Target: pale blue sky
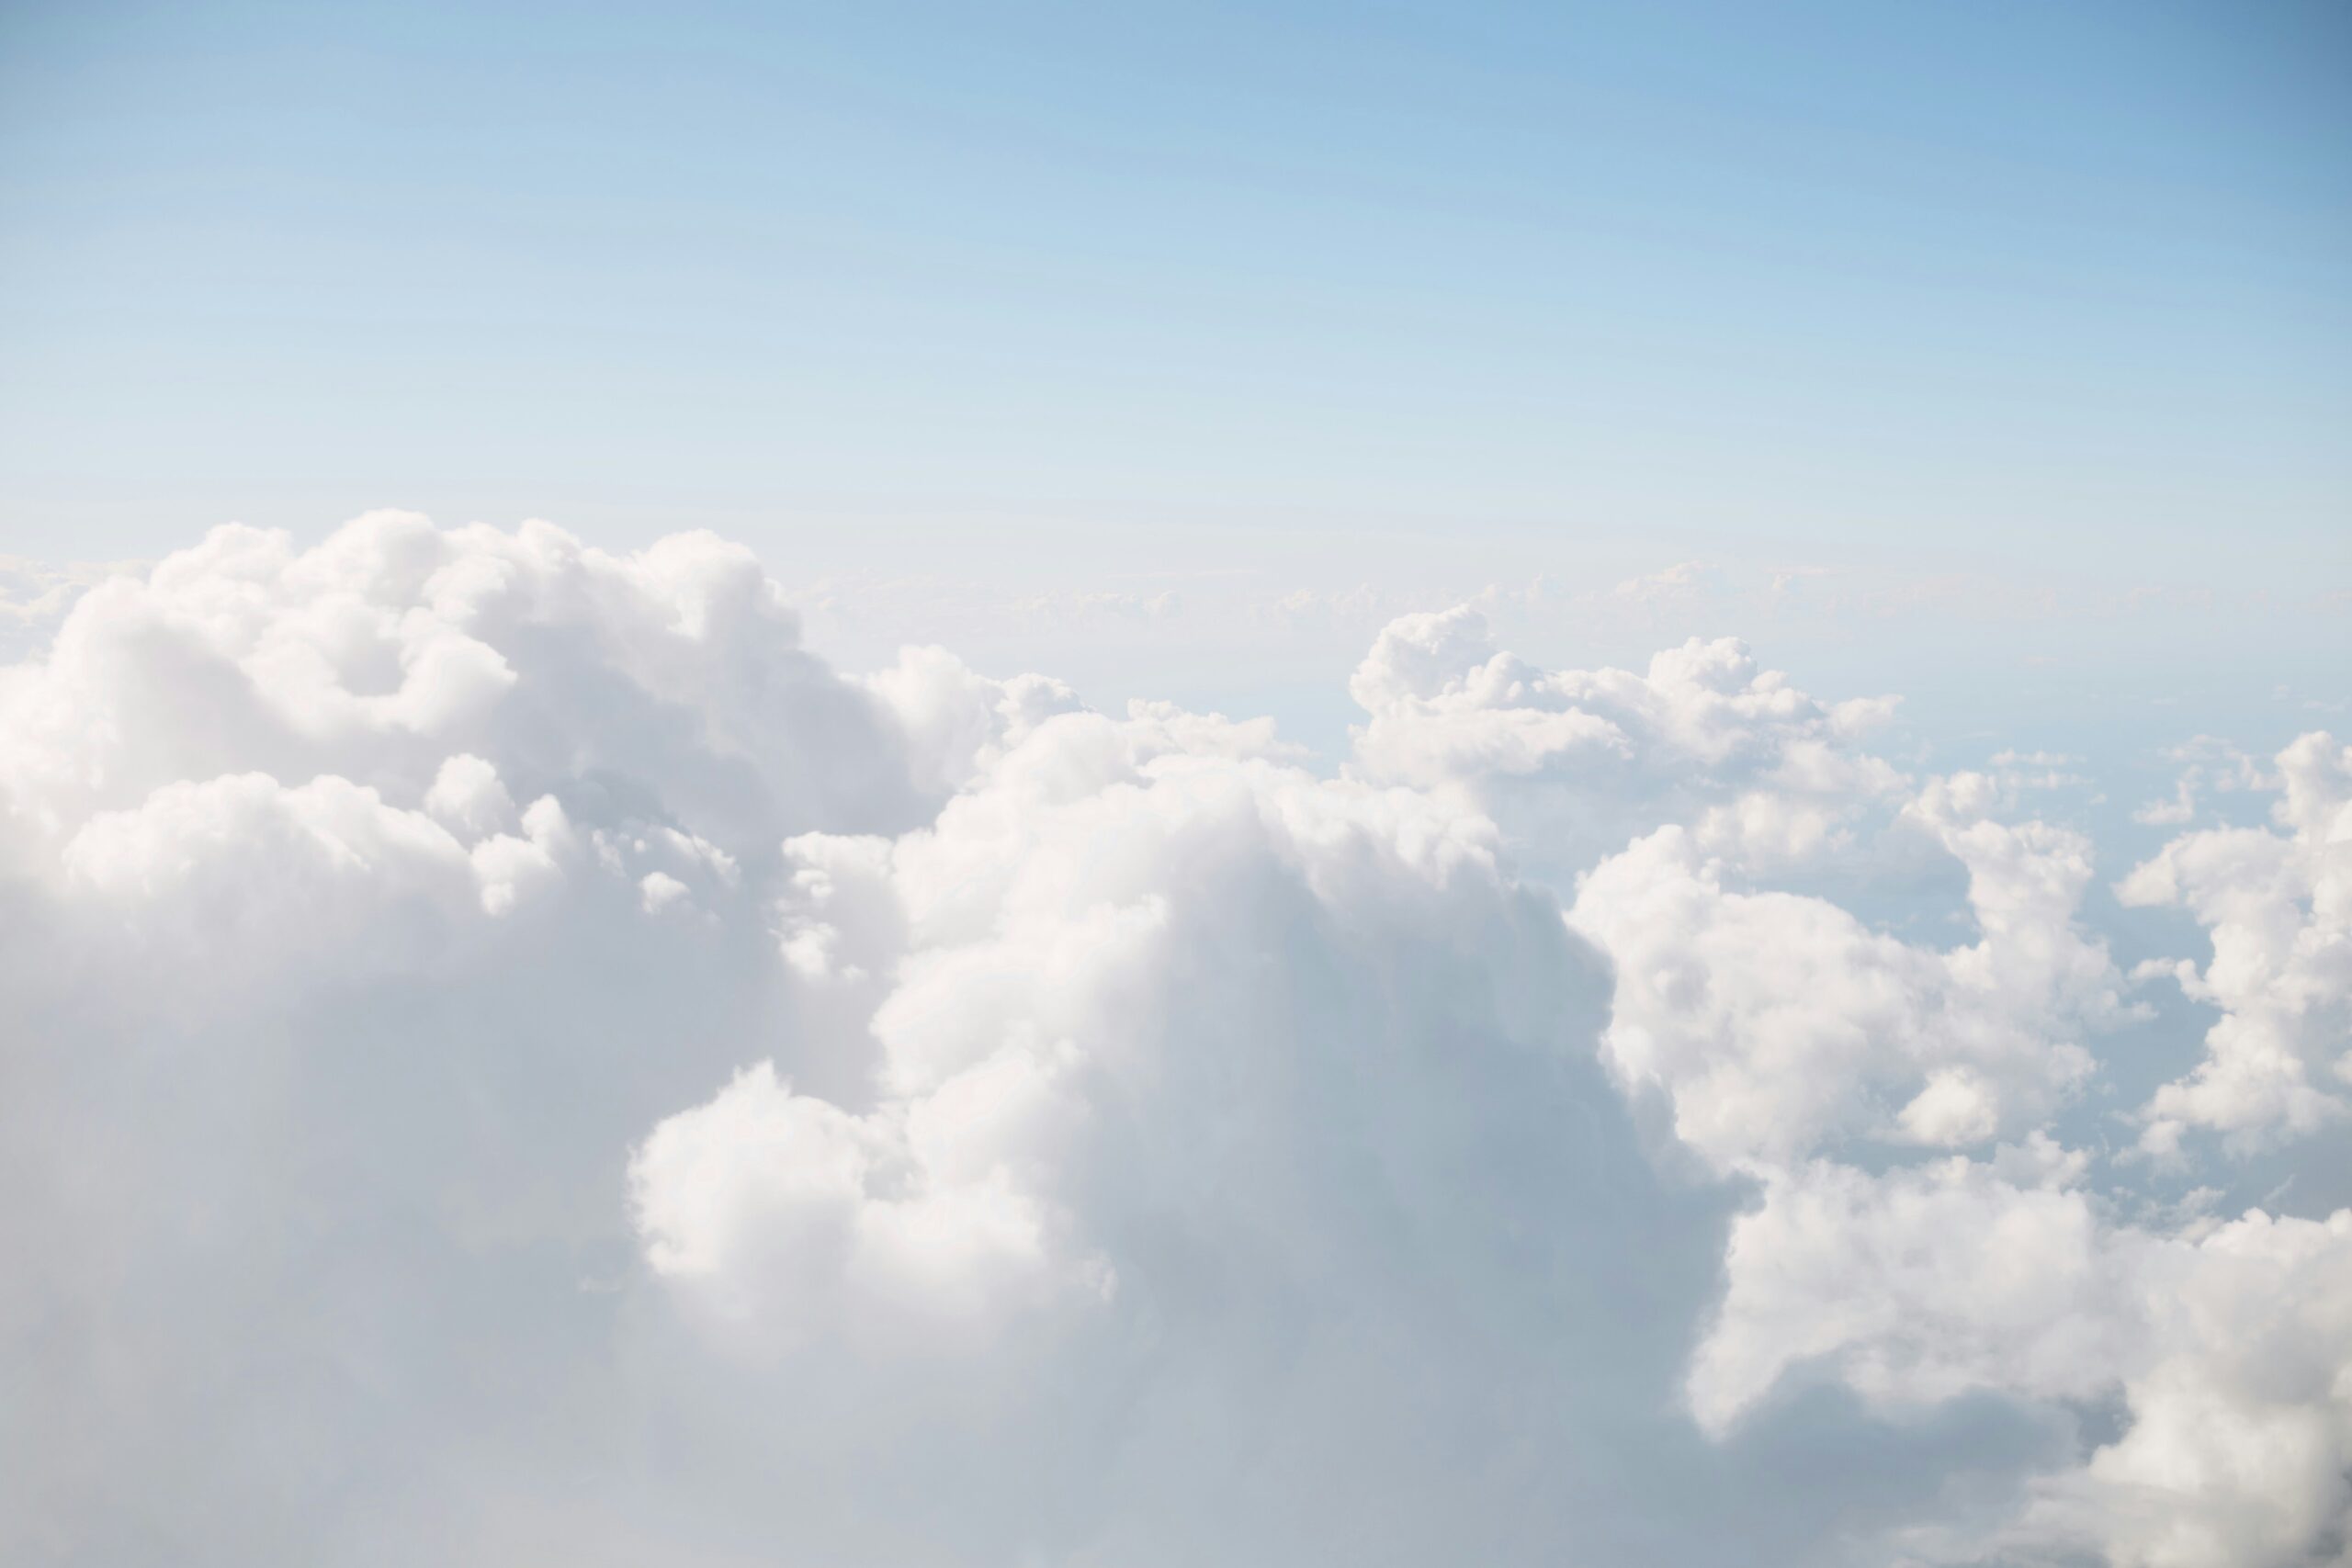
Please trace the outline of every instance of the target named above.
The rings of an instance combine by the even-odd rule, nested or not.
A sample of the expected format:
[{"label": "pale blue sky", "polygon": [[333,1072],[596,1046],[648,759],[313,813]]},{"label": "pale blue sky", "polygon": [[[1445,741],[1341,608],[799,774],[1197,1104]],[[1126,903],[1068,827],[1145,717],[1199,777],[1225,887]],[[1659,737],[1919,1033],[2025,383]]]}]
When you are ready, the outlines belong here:
[{"label": "pale blue sky", "polygon": [[[616,7],[17,5],[0,26],[0,551],[48,559],[152,555],[232,516],[316,536],[378,504],[508,524],[538,513],[614,546],[701,524],[752,542],[787,578],[923,571],[951,585],[1159,592],[1191,574],[1192,646],[1142,660],[1135,679],[1203,666],[1216,588],[1452,590],[1544,578],[1574,595],[1693,559],[1863,575],[1957,618],[1938,641],[1882,607],[1871,645],[1915,684],[2022,613],[2067,665],[2244,656],[2266,681],[2319,673],[2345,654],[2344,615],[2313,597],[2352,586],[2352,15],[2340,6]],[[2147,592],[2222,594],[2232,615],[2205,630],[2084,609]],[[1058,650],[962,626],[979,658]],[[1760,633],[1733,605],[1693,615],[1691,628]],[[867,640],[935,635],[918,607]],[[1682,629],[1654,617],[1602,654]]]}]

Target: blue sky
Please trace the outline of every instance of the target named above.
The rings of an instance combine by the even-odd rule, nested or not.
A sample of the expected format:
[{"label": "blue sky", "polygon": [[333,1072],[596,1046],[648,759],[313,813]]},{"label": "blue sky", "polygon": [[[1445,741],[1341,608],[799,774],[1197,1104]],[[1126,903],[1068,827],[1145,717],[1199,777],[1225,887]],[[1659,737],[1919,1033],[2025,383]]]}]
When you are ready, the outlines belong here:
[{"label": "blue sky", "polygon": [[1390,522],[1416,536],[1581,535],[2245,581],[2322,557],[2340,572],[2352,409],[2351,21],[2335,6],[1571,7],[558,7],[33,5],[0,22],[0,517],[22,554],[139,552],[229,514],[310,528],[379,502],[489,517],[539,513],[631,535],[695,510],[781,541],[796,524],[859,516],[958,559],[986,519],[1127,543],[1192,523],[1261,530]]},{"label": "blue sky", "polygon": [[[1273,708],[1323,736],[1345,716],[1284,706],[1284,681],[1323,688],[1363,643],[1241,648],[1209,626],[1219,581],[1265,597],[1369,584],[1407,596],[1533,581],[1600,589],[1693,560],[1871,579],[1909,607],[1868,624],[1869,661],[1838,653],[1859,632],[1818,615],[1781,630],[1780,656],[1826,681],[1888,663],[1917,687],[2025,614],[2037,656],[2128,671],[2154,698],[2235,670],[2218,708],[2342,661],[2352,421],[2352,24],[2338,6],[32,6],[0,17],[0,546],[39,560],[151,556],[231,517],[314,536],[372,505],[504,524],[542,514],[614,546],[703,525],[753,544],[792,581],[918,570],[968,596],[1176,592],[1193,610],[1183,637],[1102,665],[1111,686]],[[1005,615],[956,629],[976,659],[1068,662],[1069,641]],[[1552,648],[1561,657],[1634,658],[1663,633],[1760,629],[1702,602],[1684,620]],[[843,657],[869,663],[949,617],[931,602],[900,619],[836,631]],[[2100,609],[2133,595],[2201,603],[2184,616]]]}]

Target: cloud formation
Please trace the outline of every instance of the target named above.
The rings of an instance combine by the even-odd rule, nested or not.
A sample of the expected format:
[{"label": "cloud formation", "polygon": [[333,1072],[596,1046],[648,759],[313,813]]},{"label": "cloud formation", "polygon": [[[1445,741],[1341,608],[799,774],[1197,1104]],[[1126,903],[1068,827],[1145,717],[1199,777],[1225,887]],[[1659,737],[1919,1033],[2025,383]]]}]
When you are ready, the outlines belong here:
[{"label": "cloud formation", "polygon": [[2244,1146],[2309,1134],[2344,1119],[2352,1085],[2352,751],[2322,732],[2299,738],[2275,759],[2278,794],[2272,829],[2211,829],[2182,834],[2128,875],[2118,890],[2127,904],[2185,908],[2207,932],[2213,954],[2208,963],[2150,961],[2149,971],[2174,978],[2187,996],[2222,1010],[2207,1038],[2205,1059],[2188,1077],[2162,1087],[2147,1107],[2143,1145],[2154,1153],[2175,1156],[2189,1129],[2213,1129]]},{"label": "cloud formation", "polygon": [[84,592],[33,658],[0,672],[0,980],[8,999],[0,1241],[27,1264],[0,1284],[0,1550],[13,1561],[895,1562],[1951,1562],[2284,1564],[2341,1554],[2352,1517],[2352,1216],[2158,1202],[2146,1173],[2343,1133],[2347,754],[2320,735],[2281,754],[2274,829],[2188,830],[2120,883],[2126,903],[2186,908],[2213,957],[2143,969],[2220,1010],[2202,1066],[2127,1114],[2148,1161],[2084,1141],[2112,1038],[2153,1016],[2091,919],[2102,867],[2082,830],[2034,816],[2011,773],[1913,773],[1870,750],[1893,702],[1813,698],[1729,639],[1666,649],[1643,671],[1544,671],[1494,648],[1473,610],[1408,615],[1383,630],[1349,686],[1367,716],[1343,767],[1317,771],[1271,727],[1145,702],[1106,716],[1046,675],[991,679],[928,647],[857,678],[807,651],[784,592],[747,553],[702,535],[610,556],[540,523],[510,533],[377,513],[310,549],[245,528]]}]

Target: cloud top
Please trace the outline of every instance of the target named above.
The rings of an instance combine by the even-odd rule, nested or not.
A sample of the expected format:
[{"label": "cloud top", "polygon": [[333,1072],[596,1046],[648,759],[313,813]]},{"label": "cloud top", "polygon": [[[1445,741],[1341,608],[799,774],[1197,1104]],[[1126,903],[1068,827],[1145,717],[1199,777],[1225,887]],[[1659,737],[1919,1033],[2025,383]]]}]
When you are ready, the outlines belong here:
[{"label": "cloud top", "polygon": [[[700,534],[613,556],[544,525],[449,529],[384,512],[309,547],[246,528],[88,587],[0,682],[0,907],[8,921],[0,1241],[28,1265],[1,1282],[0,1550],[22,1561],[892,1562],[1695,1562],[2288,1564],[2341,1551],[2352,1517],[2352,1212],[2238,1211],[2164,1186],[2301,1148],[2340,1155],[2352,989],[2346,935],[2352,752],[2312,734],[2248,777],[2278,795],[2269,826],[2181,829],[2112,886],[2127,907],[2177,910],[2211,956],[2119,964],[2097,841],[2036,805],[2071,784],[2047,757],[1939,773],[1873,750],[1893,701],[1814,697],[1728,637],[1663,649],[1642,670],[1545,670],[1498,648],[1468,607],[1406,615],[1382,630],[1348,685],[1365,716],[1343,765],[1318,771],[1268,724],[1145,702],[1099,714],[1050,676],[985,677],[935,647],[849,676],[808,650],[782,589],[747,552]],[[2194,1066],[2119,1100],[2120,1042],[2178,1015],[2178,994],[2213,1010]]]}]

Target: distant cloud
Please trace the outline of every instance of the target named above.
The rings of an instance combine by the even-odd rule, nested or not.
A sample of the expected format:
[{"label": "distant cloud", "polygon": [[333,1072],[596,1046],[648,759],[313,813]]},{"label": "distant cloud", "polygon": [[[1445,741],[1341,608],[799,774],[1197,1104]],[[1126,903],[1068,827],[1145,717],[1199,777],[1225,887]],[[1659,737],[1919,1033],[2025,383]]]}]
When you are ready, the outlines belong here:
[{"label": "distant cloud", "polygon": [[1705,562],[1693,560],[1679,563],[1649,575],[1620,581],[1611,592],[1616,598],[1634,604],[1646,605],[1694,597],[1705,588],[1712,570]]}]

